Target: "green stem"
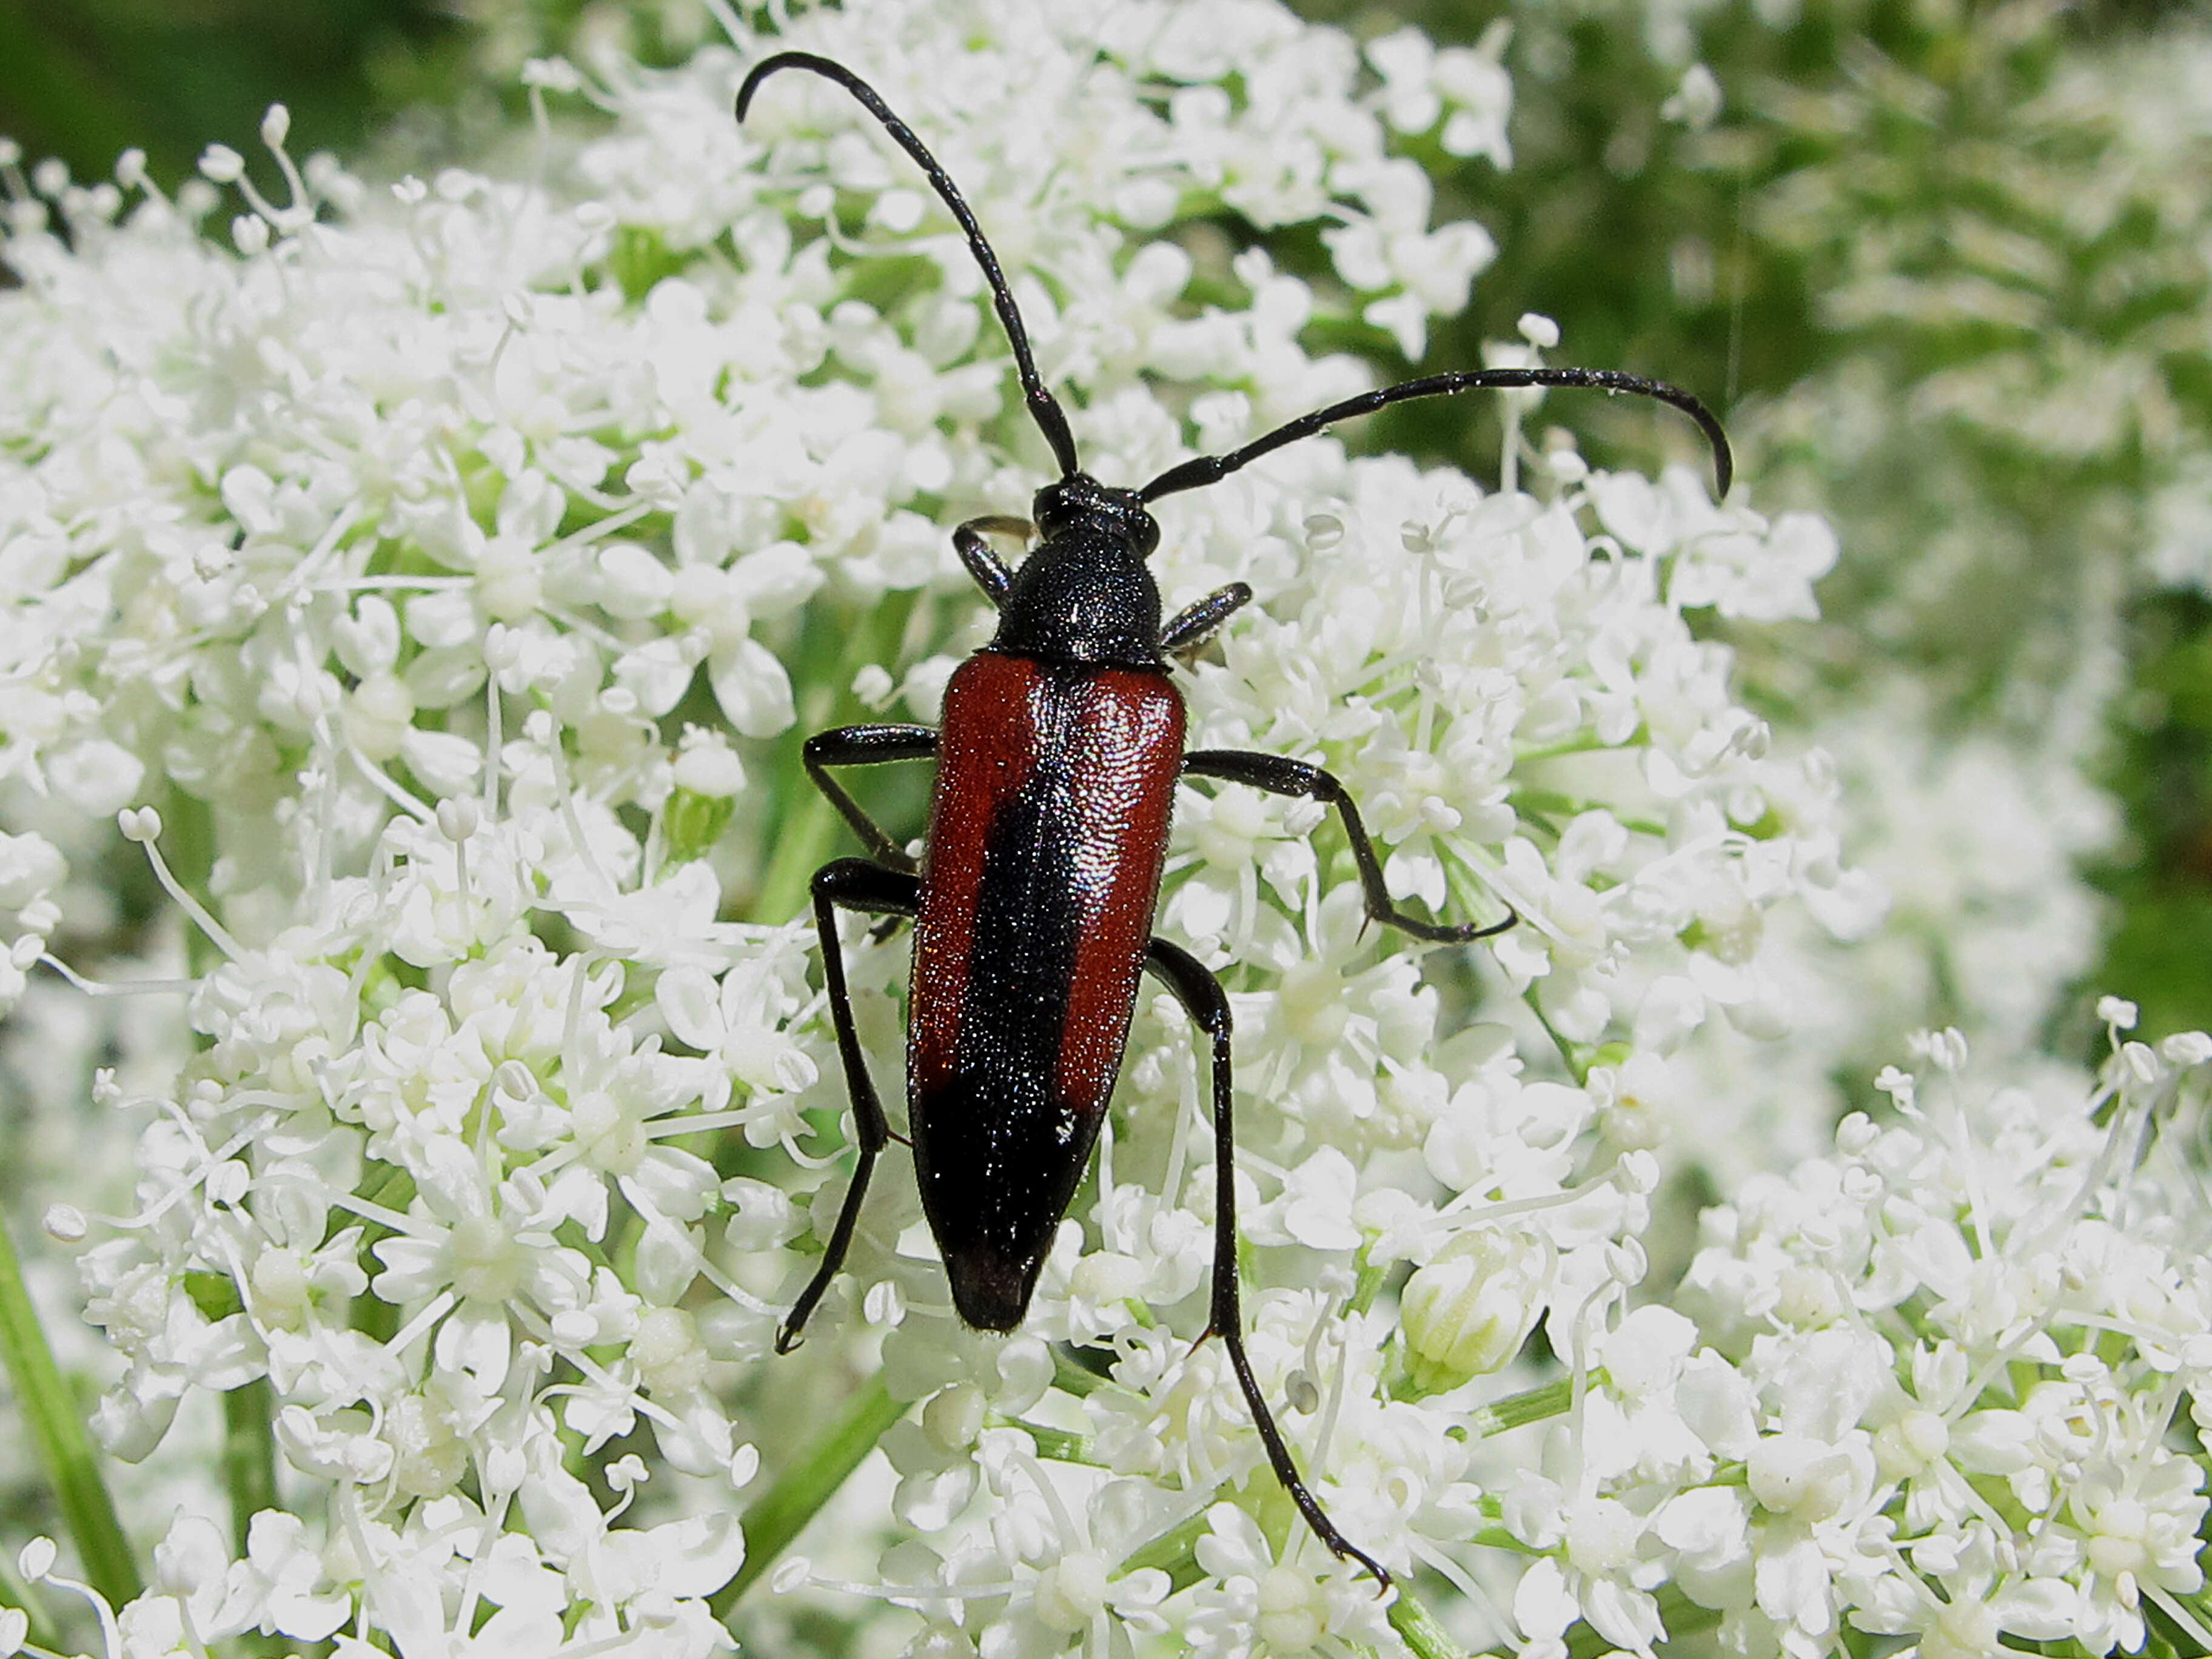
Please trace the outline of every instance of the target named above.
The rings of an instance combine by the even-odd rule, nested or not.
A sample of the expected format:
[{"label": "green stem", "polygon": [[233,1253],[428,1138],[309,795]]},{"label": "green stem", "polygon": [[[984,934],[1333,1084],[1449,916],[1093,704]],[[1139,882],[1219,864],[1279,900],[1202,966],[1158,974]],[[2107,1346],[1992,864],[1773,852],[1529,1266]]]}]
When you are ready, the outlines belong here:
[{"label": "green stem", "polygon": [[273,1392],[265,1376],[225,1392],[222,1397],[225,1427],[223,1463],[231,1509],[234,1548],[239,1559],[245,1559],[251,1520],[259,1512],[280,1507],[276,1486]]},{"label": "green stem", "polygon": [[117,1608],[135,1598],[143,1589],[139,1571],[101,1474],[101,1460],[44,1335],[6,1225],[0,1215],[0,1350],[46,1474],[54,1490],[88,1583]]},{"label": "green stem", "polygon": [[1535,986],[1533,982],[1522,994],[1522,1000],[1543,1030],[1557,1048],[1565,1063],[1579,1086],[1588,1083],[1589,1065],[1578,1056],[1577,1045],[1571,1044],[1554,1027],[1540,1006]]},{"label": "green stem", "polygon": [[1080,1463],[1092,1462],[1085,1437],[1074,1432],[1051,1428],[1014,1419],[1011,1425],[1019,1428],[1032,1438],[1037,1458],[1045,1461]]},{"label": "green stem", "polygon": [[1053,1349],[1054,1369],[1054,1386],[1079,1398],[1087,1396],[1109,1382],[1109,1378],[1082,1365],[1062,1347],[1055,1344]]},{"label": "green stem", "polygon": [[1422,1603],[1410,1595],[1401,1582],[1388,1614],[1389,1623],[1419,1659],[1467,1659],[1466,1652],[1438,1626]]},{"label": "green stem", "polygon": [[[804,736],[832,722],[848,702],[848,690],[859,669],[896,654],[917,598],[909,592],[888,594],[858,622],[823,611],[812,619],[800,649],[799,737],[787,741],[775,781],[776,799],[782,809],[769,830],[773,849],[750,913],[752,920],[778,924],[800,914],[814,872],[829,857],[842,823],[830,803],[806,779],[799,757]],[[833,626],[842,630],[843,643],[829,666],[815,666],[818,631]]]},{"label": "green stem", "polygon": [[1195,1543],[1212,1529],[1206,1513],[1200,1512],[1133,1553],[1122,1564],[1123,1574],[1152,1567],[1168,1573],[1174,1593],[1179,1592],[1205,1577],[1194,1557]]},{"label": "green stem", "polygon": [[[1564,1378],[1496,1401],[1471,1413],[1470,1425],[1474,1434],[1484,1437],[1565,1413],[1571,1407],[1573,1388],[1571,1378]],[[1589,1374],[1588,1387],[1598,1387],[1603,1376],[1602,1370],[1594,1368]]]},{"label": "green stem", "polygon": [[809,788],[779,826],[775,850],[763,878],[759,896],[751,908],[751,919],[776,925],[799,915],[814,872],[826,860],[836,823],[833,807],[818,793]]},{"label": "green stem", "polygon": [[[164,826],[161,850],[173,876],[186,890],[206,896],[215,858],[215,834],[210,807],[205,802],[179,789],[170,789],[161,804]],[[195,926],[186,929],[188,966],[196,976],[211,970],[223,960],[220,949]]]},{"label": "green stem", "polygon": [[723,1617],[788,1547],[907,1409],[907,1403],[893,1400],[880,1376],[869,1382],[849,1403],[842,1417],[747,1510],[742,1520],[748,1553],[739,1572],[711,1599],[715,1616]]},{"label": "green stem", "polygon": [[1560,757],[1623,747],[1640,746],[1647,738],[1645,728],[1640,725],[1621,744],[1608,744],[1594,735],[1581,736],[1553,744],[1517,750],[1513,758],[1516,766]]},{"label": "green stem", "polygon": [[1371,1258],[1372,1241],[1362,1245],[1356,1263],[1355,1287],[1347,1306],[1349,1311],[1364,1313],[1371,1309],[1376,1297],[1387,1283],[1396,1265],[1395,1261],[1378,1262]]}]

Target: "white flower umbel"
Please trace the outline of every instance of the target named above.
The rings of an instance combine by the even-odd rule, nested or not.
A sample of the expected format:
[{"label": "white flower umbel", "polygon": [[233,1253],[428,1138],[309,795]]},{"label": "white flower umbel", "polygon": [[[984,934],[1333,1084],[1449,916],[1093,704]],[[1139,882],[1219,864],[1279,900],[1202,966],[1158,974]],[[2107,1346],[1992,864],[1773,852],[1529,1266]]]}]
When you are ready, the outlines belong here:
[{"label": "white flower umbel", "polygon": [[1737,1433],[1755,1425],[1758,1436],[1700,1485],[1658,1496],[1657,1535],[1681,1557],[1674,1581],[1692,1602],[1716,1612],[1737,1652],[1832,1652],[1840,1627],[1917,1638],[1923,1656],[2014,1651],[2026,1640],[2089,1655],[2142,1649],[2148,1617],[2160,1614],[2183,1651],[2212,1649],[2198,1552],[2208,1504],[2200,1430],[2212,1392],[2212,1224],[2189,1146],[2203,1131],[2210,1042],[2194,1033],[2154,1052],[2114,1030],[2114,1054],[2094,1091],[2056,1077],[2020,1085],[1976,1073],[1954,1032],[1928,1038],[1920,1074],[1884,1073],[1900,1115],[1887,1126],[1855,1115],[1839,1127],[1834,1157],[1749,1183],[1738,1202],[1711,1212],[1680,1303],[1735,1369]]},{"label": "white flower umbel", "polygon": [[[769,1351],[842,1196],[845,1097],[800,904],[840,827],[805,787],[794,722],[854,689],[924,717],[981,617],[944,526],[1024,505],[1042,463],[967,247],[899,155],[836,88],[779,80],[739,131],[729,108],[753,38],[674,72],[538,66],[605,117],[589,137],[541,137],[525,181],[460,169],[375,190],[328,160],[210,153],[184,190],[8,179],[13,289],[0,295],[0,539],[7,549],[0,773],[81,815],[126,815],[204,941],[183,1015],[199,1048],[173,1080],[135,1092],[137,1202],[81,1250],[90,1313],[124,1367],[97,1417],[112,1451],[158,1461],[186,1407],[229,1407],[231,1491],[203,1478],[198,1510],[258,1509],[220,1599],[173,1577],[122,1610],[133,1652],[255,1630],[297,1643],[702,1654],[801,1595],[848,1620],[853,1584],[922,1619],[924,1651],[1118,1650],[1152,1633],[1222,1654],[1376,1644],[1391,1612],[1295,1520],[1205,1314],[1213,1181],[1200,1048],[1168,1000],[1147,996],[1094,1188],[1062,1232],[1024,1334],[1007,1341],[958,1329],[894,1158],[801,1358]],[[1700,470],[1616,476],[1515,442],[1505,490],[1318,440],[1163,507],[1159,581],[1172,604],[1240,579],[1259,597],[1187,678],[1195,739],[1325,763],[1349,785],[1408,905],[1450,918],[1522,917],[1487,951],[1422,957],[1369,925],[1339,830],[1314,805],[1218,786],[1182,799],[1163,925],[1224,973],[1236,1009],[1251,1362],[1316,1492],[1360,1547],[1554,1643],[1577,1617],[1631,1646],[1657,1638],[1666,1528],[1625,1482],[1702,1483],[1745,1457],[1729,1367],[1624,1313],[1668,1140],[1628,1127],[1627,1086],[1717,1021],[1768,1036],[1788,1024],[1764,949],[1770,915],[1854,912],[1825,773],[1778,756],[1686,612],[1796,617],[1836,549],[1817,521],[1711,502]],[[991,231],[1095,471],[1134,481],[1366,384],[1364,363],[1305,348],[1316,322],[1411,350],[1488,259],[1480,229],[1434,223],[1419,146],[1506,160],[1498,54],[1353,43],[1265,2],[1115,7],[874,0],[775,37],[854,64],[924,132]],[[1778,1626],[1816,1632],[1832,1599],[1814,1575],[1875,1465],[1813,1449],[1721,1490],[1790,1492]],[[2179,1595],[2167,1488],[2114,1467],[2081,1519],[2085,1583]],[[756,1582],[904,1405],[931,1397],[885,1445],[900,1483],[802,1565]],[[903,946],[853,934],[851,975],[863,1040],[894,1098]],[[21,837],[0,898],[42,940],[58,862]],[[1223,216],[1326,252],[1327,272],[1218,249]],[[1571,1425],[1538,1468],[1487,1437],[1545,1416]],[[827,1381],[881,1340],[881,1382],[825,1411]],[[1539,1322],[1564,1370],[1510,1370]],[[930,1530],[927,1555],[883,1551],[894,1516]],[[762,1465],[793,1483],[732,1523]],[[192,1516],[170,1534],[178,1561],[214,1548]]]}]

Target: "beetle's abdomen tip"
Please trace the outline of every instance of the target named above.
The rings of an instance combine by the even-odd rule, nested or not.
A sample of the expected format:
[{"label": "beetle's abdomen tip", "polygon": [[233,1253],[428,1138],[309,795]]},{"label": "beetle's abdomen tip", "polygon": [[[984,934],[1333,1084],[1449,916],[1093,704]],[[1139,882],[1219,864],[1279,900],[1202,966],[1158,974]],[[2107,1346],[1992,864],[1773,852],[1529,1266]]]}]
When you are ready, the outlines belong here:
[{"label": "beetle's abdomen tip", "polygon": [[1017,1329],[1025,1316],[1041,1262],[1012,1261],[995,1250],[980,1248],[948,1254],[946,1266],[955,1307],[964,1322],[975,1328],[1006,1333]]}]

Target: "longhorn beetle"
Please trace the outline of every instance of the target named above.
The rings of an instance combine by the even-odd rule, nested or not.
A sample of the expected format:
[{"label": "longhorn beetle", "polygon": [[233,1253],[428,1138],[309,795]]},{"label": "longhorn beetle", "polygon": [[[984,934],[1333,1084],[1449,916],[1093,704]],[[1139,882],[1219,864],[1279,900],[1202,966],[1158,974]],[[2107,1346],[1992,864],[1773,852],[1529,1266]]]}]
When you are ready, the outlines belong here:
[{"label": "longhorn beetle", "polygon": [[[1209,1040],[1216,1163],[1214,1255],[1206,1333],[1221,1340],[1274,1473],[1317,1537],[1389,1586],[1389,1571],[1341,1534],[1304,1482],[1256,1382],[1243,1342],[1236,1251],[1230,1003],[1215,975],[1184,949],[1151,934],[1178,777],[1206,777],[1334,805],[1350,843],[1370,917],[1429,943],[1467,943],[1513,926],[1425,922],[1395,908],[1357,808],[1337,778],[1316,766],[1261,752],[1183,750],[1185,714],[1169,659],[1197,648],[1253,595],[1234,581],[1168,618],[1146,562],[1160,540],[1149,502],[1215,482],[1285,445],[1389,404],[1480,388],[1589,387],[1651,397],[1687,412],[1712,443],[1719,492],[1725,495],[1733,465],[1719,422],[1695,397],[1664,383],[1613,371],[1518,367],[1432,375],[1358,395],[1310,413],[1225,455],[1186,459],[1136,490],[1103,486],[1081,470],[1066,414],[1040,379],[1016,305],[993,250],[950,176],[869,85],[834,60],[786,51],[754,65],[735,100],[740,123],[764,79],[783,69],[806,70],[848,90],[918,164],[960,227],[991,290],[1029,408],[1061,471],[1033,498],[1034,522],[993,515],[963,523],[951,538],[965,568],[1000,613],[995,636],[951,676],[940,726],[869,723],[820,732],[804,744],[806,773],[871,853],[822,866],[811,882],[827,990],[860,1143],[855,1170],[821,1262],[779,1330],[776,1349],[788,1352],[846,1259],[873,1167],[891,1136],[855,1030],[836,923],[839,908],[915,921],[907,1038],[911,1141],[924,1210],[944,1259],[957,1311],[971,1327],[1006,1333],[1022,1322],[1052,1239],[1080,1181],[1121,1062],[1140,970],[1159,977]],[[923,860],[918,864],[830,776],[831,769],[934,757],[939,768]],[[987,532],[1043,537],[1012,571],[984,540]]]}]

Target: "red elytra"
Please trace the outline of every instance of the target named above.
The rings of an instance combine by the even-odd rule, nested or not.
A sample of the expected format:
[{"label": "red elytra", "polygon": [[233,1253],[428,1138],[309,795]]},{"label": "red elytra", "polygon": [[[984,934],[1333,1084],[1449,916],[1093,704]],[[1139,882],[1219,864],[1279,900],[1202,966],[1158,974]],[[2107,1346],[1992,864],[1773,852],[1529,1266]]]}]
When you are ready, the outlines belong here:
[{"label": "red elytra", "polygon": [[1174,787],[1182,765],[1183,700],[1164,672],[1046,664],[985,652],[965,662],[949,683],[915,933],[908,1050],[910,1121],[923,1206],[946,1261],[956,1308],[971,1325],[1007,1331],[1019,1324],[1054,1232],[1082,1176],[1121,1060],[1163,872]]}]

